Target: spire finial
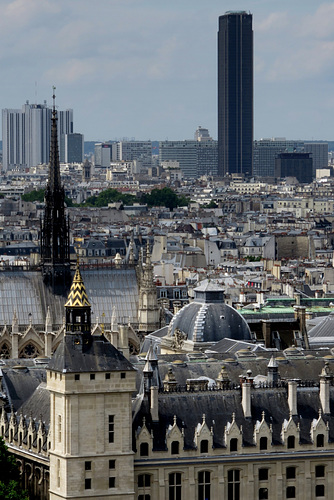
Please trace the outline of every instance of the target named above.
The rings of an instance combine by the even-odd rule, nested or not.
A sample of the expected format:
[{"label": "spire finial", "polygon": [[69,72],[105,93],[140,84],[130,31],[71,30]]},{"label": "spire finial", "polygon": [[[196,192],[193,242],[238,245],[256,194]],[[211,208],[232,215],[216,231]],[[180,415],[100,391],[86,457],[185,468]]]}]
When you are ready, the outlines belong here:
[{"label": "spire finial", "polygon": [[56,97],[55,93],[56,87],[54,86],[52,86],[53,93],[52,97],[53,101],[53,114],[55,114],[56,108],[55,101]]}]

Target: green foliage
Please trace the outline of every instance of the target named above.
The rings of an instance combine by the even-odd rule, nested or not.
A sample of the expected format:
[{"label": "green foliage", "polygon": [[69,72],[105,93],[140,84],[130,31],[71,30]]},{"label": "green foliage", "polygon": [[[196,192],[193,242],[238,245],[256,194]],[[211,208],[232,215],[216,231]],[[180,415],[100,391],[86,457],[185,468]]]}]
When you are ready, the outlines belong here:
[{"label": "green foliage", "polygon": [[94,196],[87,198],[86,202],[79,206],[102,207],[108,206],[108,203],[121,202],[125,205],[133,205],[137,201],[138,201],[136,197],[127,193],[123,193],[115,189],[111,188],[101,192],[98,196]]},{"label": "green foliage", "polygon": [[21,489],[19,481],[19,470],[14,455],[8,452],[8,450],[4,442],[3,438],[0,437],[0,498],[3,500],[29,500],[28,494]]},{"label": "green foliage", "polygon": [[43,202],[44,200],[44,194],[45,190],[44,189],[40,189],[38,190],[34,190],[28,193],[22,195],[22,200],[26,202],[36,202],[34,201]]},{"label": "green foliage", "polygon": [[209,204],[204,205],[204,208],[215,209],[213,208],[218,208],[218,206],[214,200],[211,200]]},{"label": "green foliage", "polygon": [[[44,198],[45,190],[43,188],[38,190],[34,190],[21,196],[22,200],[26,202],[44,202]],[[72,200],[69,198],[65,196],[65,202],[68,207],[72,207],[74,205]]]},{"label": "green foliage", "polygon": [[168,208],[171,210],[179,206],[185,206],[190,202],[187,198],[183,196],[179,197],[171,188],[165,187],[161,189],[154,188],[149,194],[144,194],[141,199],[143,203],[147,203],[147,205],[151,207],[156,206],[160,206]]}]

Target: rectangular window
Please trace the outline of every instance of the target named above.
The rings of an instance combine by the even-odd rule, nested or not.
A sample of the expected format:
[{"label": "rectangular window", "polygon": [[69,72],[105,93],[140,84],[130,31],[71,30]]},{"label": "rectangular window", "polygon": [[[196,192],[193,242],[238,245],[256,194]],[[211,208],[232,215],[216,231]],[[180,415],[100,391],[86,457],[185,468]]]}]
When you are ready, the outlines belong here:
[{"label": "rectangular window", "polygon": [[109,469],[115,469],[115,460],[109,460]]},{"label": "rectangular window", "polygon": [[86,490],[91,489],[91,478],[86,478],[85,481],[85,488]]},{"label": "rectangular window", "polygon": [[80,379],[80,375],[79,374],[75,374],[75,381],[79,381]]},{"label": "rectangular window", "polygon": [[109,488],[115,488],[115,477],[109,477]]},{"label": "rectangular window", "polygon": [[209,500],[211,499],[211,495],[210,486],[211,486],[210,473],[209,471],[198,472],[198,500]]},{"label": "rectangular window", "polygon": [[60,461],[61,460],[57,459],[57,487],[60,488]]},{"label": "rectangular window", "polygon": [[229,470],[228,473],[228,500],[240,500],[240,470],[236,469],[237,470]]},{"label": "rectangular window", "polygon": [[260,469],[259,470],[259,481],[267,481],[268,479],[268,469],[266,468],[262,468]]},{"label": "rectangular window", "polygon": [[110,380],[110,373],[106,373],[105,375],[105,379],[108,380]]},{"label": "rectangular window", "polygon": [[90,374],[90,380],[95,380],[95,374]]},{"label": "rectangular window", "polygon": [[114,443],[114,415],[109,415],[108,424],[108,431],[109,443]]},{"label": "rectangular window", "polygon": [[315,467],[315,475],[317,478],[321,477],[321,478],[325,477],[325,466],[323,465],[319,465]]},{"label": "rectangular window", "polygon": [[295,479],[296,477],[296,468],[294,467],[287,467],[286,470],[286,478],[289,479]]},{"label": "rectangular window", "polygon": [[169,474],[169,496],[168,500],[181,500],[181,473],[173,473]]},{"label": "rectangular window", "polygon": [[325,497],[325,489],[324,485],[316,485],[315,496],[318,497]]},{"label": "rectangular window", "polygon": [[85,461],[85,469],[86,471],[90,471],[91,469],[91,461]]},{"label": "rectangular window", "polygon": [[293,486],[288,486],[286,490],[286,497],[287,499],[291,498],[295,498],[295,487]]},{"label": "rectangular window", "polygon": [[121,375],[121,379],[125,379],[126,377],[126,373],[122,372]]},{"label": "rectangular window", "polygon": [[58,442],[61,442],[62,432],[62,424],[61,415],[58,415]]}]

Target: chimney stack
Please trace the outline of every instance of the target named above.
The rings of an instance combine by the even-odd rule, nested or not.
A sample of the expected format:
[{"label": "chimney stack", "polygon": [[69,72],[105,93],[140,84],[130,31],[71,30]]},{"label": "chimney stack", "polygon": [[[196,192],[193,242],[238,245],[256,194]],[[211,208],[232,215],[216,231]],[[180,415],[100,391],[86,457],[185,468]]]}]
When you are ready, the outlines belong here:
[{"label": "chimney stack", "polygon": [[329,365],[328,361],[327,360],[324,367],[322,370],[320,377],[320,394],[319,394],[322,410],[324,414],[330,414],[330,382],[333,376],[330,372]]},{"label": "chimney stack", "polygon": [[294,416],[298,414],[297,409],[297,390],[298,380],[289,380],[288,383],[288,402],[290,414],[292,416]]}]

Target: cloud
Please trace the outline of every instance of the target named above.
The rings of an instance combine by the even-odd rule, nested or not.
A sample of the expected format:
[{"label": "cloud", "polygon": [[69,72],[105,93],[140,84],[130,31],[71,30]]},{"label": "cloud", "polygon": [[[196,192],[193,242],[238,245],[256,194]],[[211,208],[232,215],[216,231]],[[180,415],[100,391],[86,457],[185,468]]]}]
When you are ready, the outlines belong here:
[{"label": "cloud", "polygon": [[313,15],[301,10],[297,13],[287,15],[287,12],[275,12],[260,21],[257,27],[258,34],[256,47],[258,51],[256,59],[256,67],[259,72],[258,76],[268,81],[298,81],[311,79],[331,73],[334,69],[334,4],[321,4]]}]

